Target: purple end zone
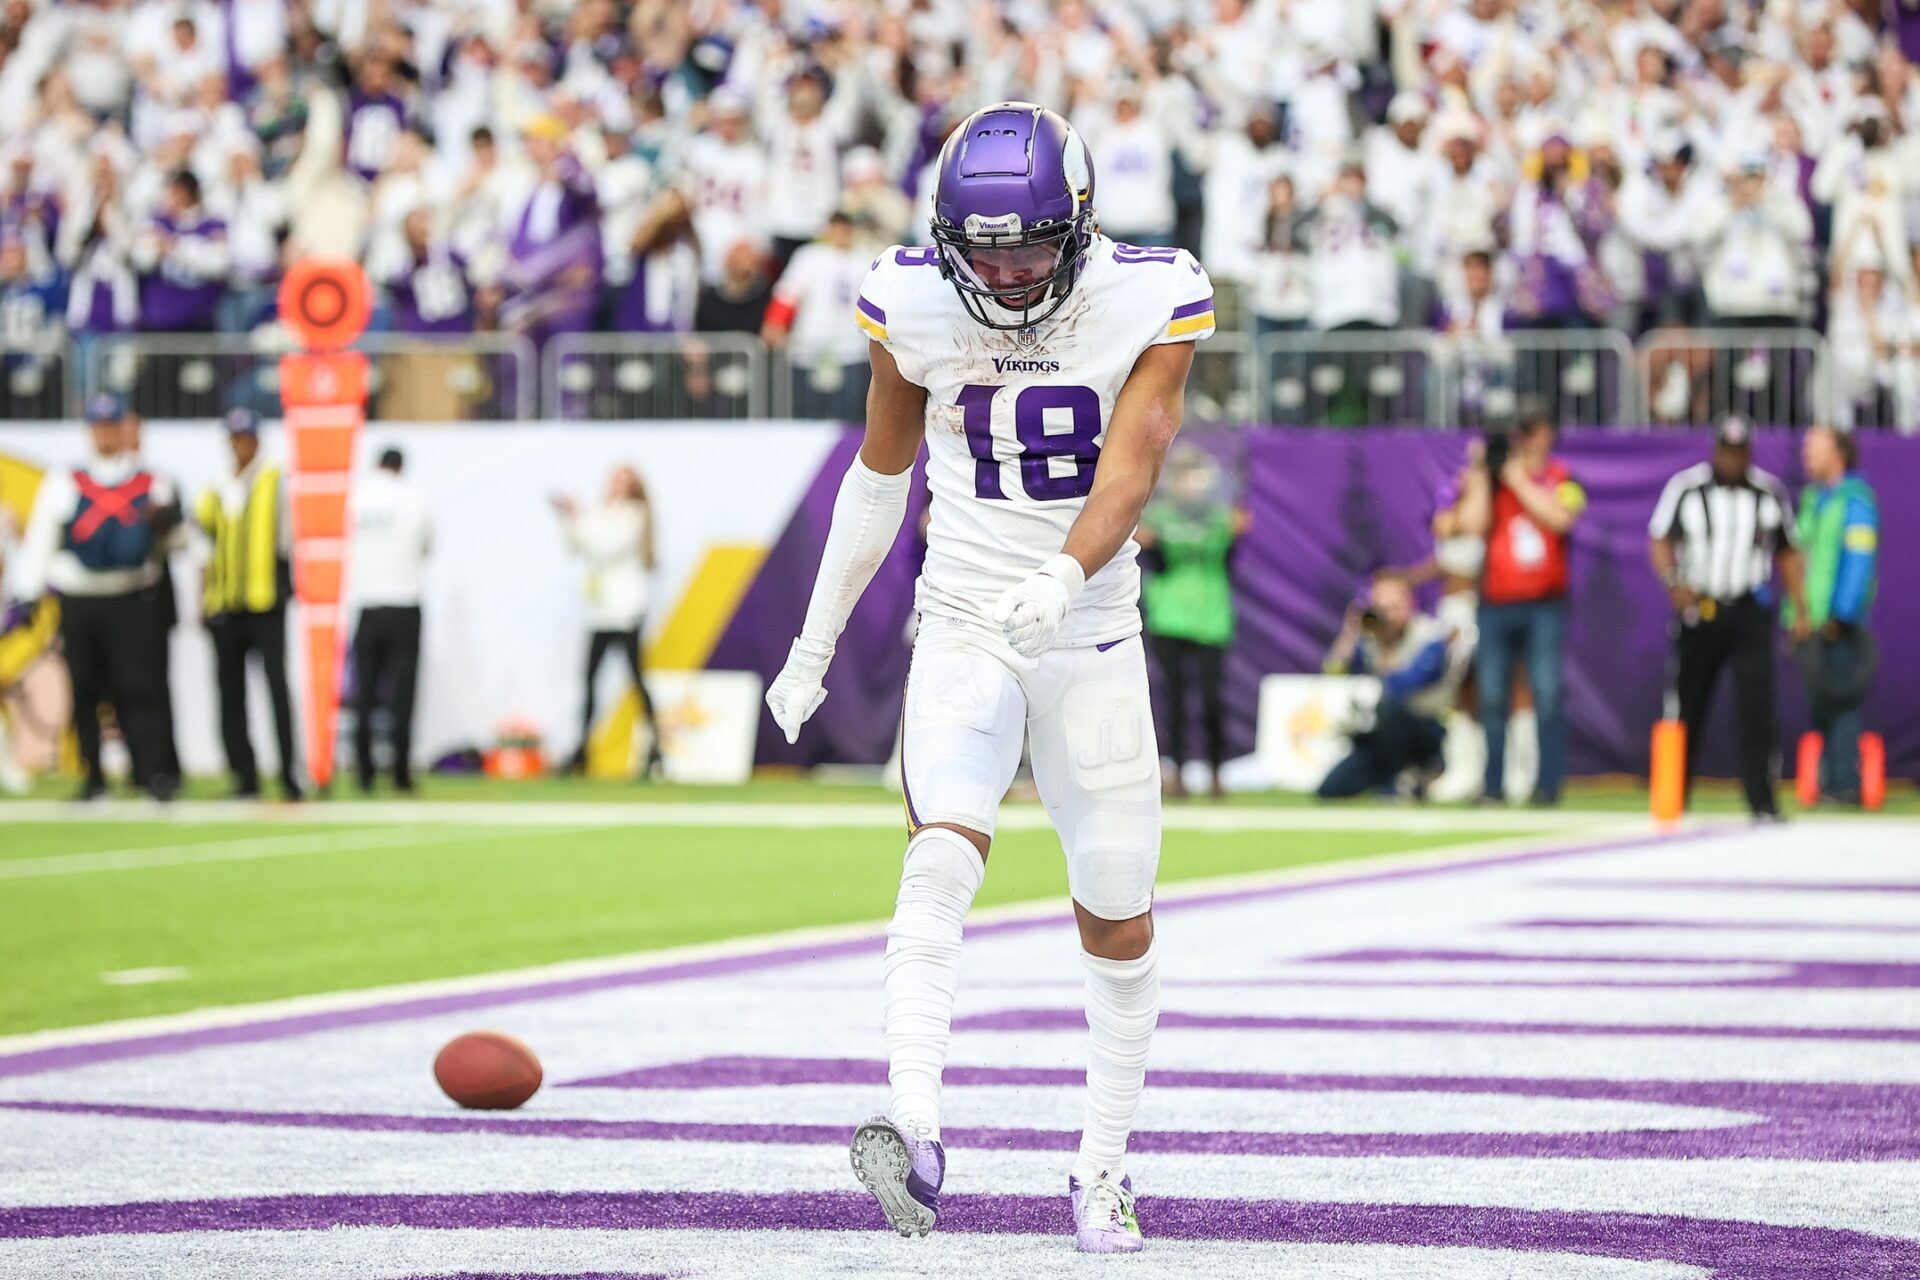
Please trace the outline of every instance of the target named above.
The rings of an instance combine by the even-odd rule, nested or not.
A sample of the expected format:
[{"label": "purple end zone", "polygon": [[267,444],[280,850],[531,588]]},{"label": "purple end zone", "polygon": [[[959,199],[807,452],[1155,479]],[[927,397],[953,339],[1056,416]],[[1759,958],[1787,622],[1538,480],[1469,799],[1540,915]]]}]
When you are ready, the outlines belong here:
[{"label": "purple end zone", "polygon": [[[1886,1161],[1920,1159],[1920,1084],[1565,1079],[1487,1076],[1413,1076],[1191,1071],[1150,1072],[1151,1087],[1286,1092],[1420,1093],[1568,1099],[1714,1109],[1748,1116],[1744,1124],[1556,1132],[1327,1133],[1239,1131],[1143,1131],[1134,1135],[1133,1148],[1144,1152],[1371,1157],[1654,1159],[1758,1158],[1827,1161]],[[558,1116],[438,1115],[245,1111],[66,1101],[0,1102],[2,1110],[203,1124],[377,1132],[410,1132],[613,1141],[676,1141],[838,1146],[845,1141],[845,1126],[595,1119]],[[886,1067],[879,1060],[719,1058],[655,1067],[563,1086],[639,1090],[840,1084],[885,1087]],[[949,1086],[1075,1088],[1085,1077],[1072,1069],[951,1066],[944,1075]],[[1057,1130],[949,1128],[945,1137],[954,1148],[1071,1150],[1076,1135]]]},{"label": "purple end zone", "polygon": [[[1452,1206],[1143,1198],[1140,1214],[1156,1240],[1396,1245],[1423,1248],[1470,1248],[1574,1254],[1677,1263],[1703,1268],[1718,1280],[1796,1280],[1920,1276],[1920,1243],[1852,1231],[1658,1215]],[[833,1231],[885,1229],[872,1198],[859,1193],[663,1193],[321,1195],[0,1210],[0,1240],[221,1231],[290,1231],[353,1227],[432,1229],[769,1230]],[[943,1198],[941,1232],[1057,1235],[1063,1217],[1059,1197],[962,1195]]]},{"label": "purple end zone", "polygon": [[1861,922],[1816,922],[1781,920],[1747,921],[1724,919],[1687,919],[1675,918],[1601,919],[1555,918],[1511,922],[1502,928],[1552,930],[1660,930],[1714,932],[1748,932],[1849,933],[1903,935],[1920,934],[1920,924]]},{"label": "purple end zone", "polygon": [[[442,996],[422,997],[303,1015],[285,1015],[229,1025],[71,1045],[0,1055],[0,1079],[229,1045],[253,1044],[348,1028],[414,1020],[654,984],[732,975],[881,951],[886,941],[879,925],[872,935],[810,946],[776,948],[758,953],[638,968],[634,970]],[[1596,841],[1558,848],[1526,850],[1429,865],[1355,871],[1328,878],[1258,889],[1196,894],[1155,904],[1159,912],[1269,899],[1662,844],[1722,834],[1708,829]],[[995,921],[969,927],[970,937],[1070,925],[1071,915],[1046,916]]]},{"label": "purple end zone", "polygon": [[1662,891],[1853,893],[1872,894],[1920,894],[1920,881],[1893,882],[1812,881],[1743,879],[1672,879],[1650,878],[1621,879],[1589,878],[1565,878],[1552,881],[1553,887],[1613,890]]},{"label": "purple end zone", "polygon": [[[1813,1027],[1789,1025],[1652,1024],[1507,1021],[1459,1019],[1385,1018],[1378,1019],[1290,1016],[1202,1014],[1167,1011],[1159,1017],[1160,1028],[1231,1030],[1406,1032],[1429,1034],[1528,1034],[1619,1037],[1652,1036],[1920,1043],[1920,1028],[1856,1027]],[[1085,1013],[1077,1009],[1037,1008],[1008,1010],[956,1019],[954,1031],[995,1031],[999,1032],[1085,1030]]]},{"label": "purple end zone", "polygon": [[[1525,953],[1468,950],[1364,949],[1317,957],[1308,962],[1316,964],[1513,964],[1674,967],[1674,978],[1611,981],[1586,979],[1491,980],[1467,979],[1438,980],[1451,985],[1530,985],[1596,987],[1620,986],[1655,989],[1671,987],[1822,989],[1909,989],[1920,987],[1920,963],[1821,961],[1782,961],[1753,956],[1723,957]],[[1762,976],[1697,980],[1683,976],[1690,967],[1764,966],[1774,971]],[[1433,985],[1433,980],[1394,981],[1396,985]]]}]

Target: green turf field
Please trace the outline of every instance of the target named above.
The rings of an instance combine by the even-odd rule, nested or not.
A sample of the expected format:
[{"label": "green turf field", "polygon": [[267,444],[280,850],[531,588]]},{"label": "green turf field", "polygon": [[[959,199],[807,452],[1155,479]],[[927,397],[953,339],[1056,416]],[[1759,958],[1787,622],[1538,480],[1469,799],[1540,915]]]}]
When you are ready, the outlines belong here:
[{"label": "green turf field", "polygon": [[[819,925],[884,919],[891,909],[902,834],[882,827],[510,825],[461,820],[301,821],[301,810],[273,806],[203,823],[137,809],[115,811],[115,820],[8,821],[0,807],[0,967],[11,979],[0,993],[0,1034],[375,985],[470,974]],[[1486,839],[1512,829],[1410,833],[1383,810],[1381,829],[1167,833],[1162,880],[1239,873]],[[1064,895],[1064,870],[1051,832],[1005,830],[997,841],[982,902],[992,904]],[[884,792],[810,787],[859,806],[870,818]],[[788,789],[754,787],[751,801],[795,799]]]},{"label": "green turf field", "polygon": [[[551,780],[517,783],[433,778],[415,806],[227,806],[76,808],[40,803],[29,818],[0,800],[0,964],[11,980],[0,994],[0,1035],[219,1005],[493,971],[830,924],[883,920],[890,910],[902,835],[892,816],[899,798],[875,786],[772,779],[738,789]],[[1645,793],[1629,785],[1577,787],[1565,813],[1501,813],[1483,824],[1466,812],[1398,806],[1345,806],[1343,830],[1314,827],[1330,810],[1299,796],[1257,795],[1171,806],[1161,876],[1169,882],[1484,840],[1528,829],[1549,834],[1592,823],[1595,815],[1645,813]],[[997,841],[982,904],[1063,896],[1064,874],[1054,836],[1045,830],[1004,830]],[[771,808],[759,826],[752,806],[844,806],[848,826],[793,826]],[[1181,814],[1209,815],[1231,827],[1238,814],[1259,830],[1177,830]],[[1732,812],[1739,804],[1731,789],[1706,786],[1696,800],[1699,812]],[[1890,797],[1889,812],[1920,812],[1910,789]],[[215,799],[224,789],[209,781],[190,787],[188,798]],[[695,804],[699,810],[648,817],[649,806]],[[1447,830],[1414,830],[1425,813],[1448,819]],[[710,812],[732,825],[678,825]],[[43,802],[71,792],[49,782],[37,792]]]}]

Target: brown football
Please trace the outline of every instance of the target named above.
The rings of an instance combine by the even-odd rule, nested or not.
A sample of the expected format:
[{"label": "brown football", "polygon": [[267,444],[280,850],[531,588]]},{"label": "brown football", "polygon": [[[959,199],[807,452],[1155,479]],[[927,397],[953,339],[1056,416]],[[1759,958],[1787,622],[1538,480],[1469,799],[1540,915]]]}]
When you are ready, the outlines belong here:
[{"label": "brown football", "polygon": [[466,1033],[445,1044],[434,1061],[434,1076],[445,1093],[462,1108],[495,1110],[517,1108],[533,1096],[542,1083],[543,1071],[538,1059],[525,1043],[510,1035],[490,1030]]}]

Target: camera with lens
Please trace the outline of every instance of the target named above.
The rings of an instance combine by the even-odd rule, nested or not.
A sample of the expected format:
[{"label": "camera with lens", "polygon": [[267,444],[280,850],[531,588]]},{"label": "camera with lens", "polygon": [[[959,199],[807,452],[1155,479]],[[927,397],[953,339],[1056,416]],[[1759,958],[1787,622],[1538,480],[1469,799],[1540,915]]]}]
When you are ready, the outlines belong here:
[{"label": "camera with lens", "polygon": [[1360,616],[1360,624],[1363,629],[1369,631],[1375,631],[1379,629],[1383,622],[1382,616],[1376,608],[1369,606],[1363,610]]},{"label": "camera with lens", "polygon": [[1511,438],[1506,430],[1488,431],[1483,440],[1483,460],[1490,477],[1497,483],[1501,473],[1510,457],[1511,447]]}]

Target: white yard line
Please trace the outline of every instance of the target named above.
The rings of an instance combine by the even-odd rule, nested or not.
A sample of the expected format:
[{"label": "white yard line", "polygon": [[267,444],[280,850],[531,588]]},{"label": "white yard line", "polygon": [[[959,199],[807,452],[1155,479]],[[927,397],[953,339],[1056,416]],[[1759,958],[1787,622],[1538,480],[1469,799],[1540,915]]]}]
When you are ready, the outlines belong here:
[{"label": "white yard line", "polygon": [[177,966],[156,966],[103,972],[97,975],[101,984],[111,986],[133,986],[185,980],[189,975],[189,969]]},{"label": "white yard line", "polygon": [[469,840],[500,839],[527,835],[525,829],[492,830],[446,826],[415,829],[390,829],[359,832],[326,832],[298,835],[277,835],[246,839],[32,857],[0,861],[0,881],[298,856],[357,852],[385,848],[408,848]]},{"label": "white yard line", "polygon": [[[693,945],[572,961],[492,973],[298,997],[0,1037],[0,1056],[45,1049],[263,1022],[302,1015],[375,1007],[433,997],[497,991],[610,974],[642,973],[704,960],[726,959],[884,936],[885,920],[844,925],[822,926]],[[1195,898],[1353,879],[1404,870],[1445,867],[1513,854],[1575,848],[1595,842],[1595,831],[1519,836],[1447,847],[1375,855],[1248,874],[1193,879],[1158,886],[1155,903],[1163,906]],[[969,928],[998,922],[1066,917],[1071,901],[1062,897],[973,910],[968,917]],[[1654,830],[1648,822],[1633,820],[1601,834],[1625,840]]]},{"label": "white yard line", "polygon": [[[242,821],[251,825],[292,824],[608,827],[662,827],[905,828],[899,803],[683,802],[588,803],[527,802],[336,802],[314,805],[269,807],[241,802],[180,802],[163,808],[146,801],[108,801],[80,804],[49,801],[0,803],[0,822],[215,824]],[[1463,831],[1548,832],[1606,827],[1636,820],[1636,815],[1614,811],[1400,807],[1254,808],[1198,805],[1167,806],[1162,823],[1166,830],[1214,832],[1305,830],[1388,830],[1412,833]],[[1051,825],[1045,810],[1037,804],[1020,803],[1004,806],[998,823],[1001,830],[1039,830]]]}]

